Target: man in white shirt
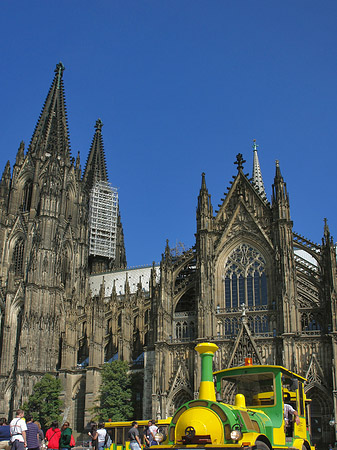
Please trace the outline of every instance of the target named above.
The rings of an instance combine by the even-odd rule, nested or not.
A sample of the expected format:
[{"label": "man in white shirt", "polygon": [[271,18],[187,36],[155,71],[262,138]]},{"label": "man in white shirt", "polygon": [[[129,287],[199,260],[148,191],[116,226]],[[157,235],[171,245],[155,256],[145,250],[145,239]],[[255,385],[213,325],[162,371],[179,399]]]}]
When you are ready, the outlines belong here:
[{"label": "man in white shirt", "polygon": [[299,423],[299,417],[297,412],[290,404],[286,404],[285,402],[284,407],[284,417],[286,422],[288,422],[290,419],[289,414],[295,416],[295,421],[298,425]]},{"label": "man in white shirt", "polygon": [[12,450],[24,450],[26,446],[27,448],[26,433],[27,427],[26,422],[24,418],[24,411],[19,408],[16,412],[16,417],[10,423],[10,430],[11,438],[10,440],[12,444]]},{"label": "man in white shirt", "polygon": [[158,428],[155,424],[155,420],[151,420],[151,426],[149,426],[149,430],[150,446],[155,445],[157,445],[157,443],[155,439],[155,436],[158,430]]}]

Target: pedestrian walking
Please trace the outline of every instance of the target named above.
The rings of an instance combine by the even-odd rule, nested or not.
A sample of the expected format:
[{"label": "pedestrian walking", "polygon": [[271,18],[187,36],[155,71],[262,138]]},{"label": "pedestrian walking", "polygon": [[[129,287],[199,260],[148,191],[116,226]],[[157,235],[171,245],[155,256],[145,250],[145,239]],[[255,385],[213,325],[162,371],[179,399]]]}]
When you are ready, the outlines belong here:
[{"label": "pedestrian walking", "polygon": [[104,423],[99,423],[98,426],[97,435],[98,433],[98,450],[102,450],[104,449],[107,437],[107,432],[105,428],[104,427]]},{"label": "pedestrian walking", "polygon": [[130,446],[131,450],[141,450],[141,444],[139,436],[139,432],[137,428],[138,428],[138,424],[135,420],[133,423],[132,421],[132,428],[128,430],[128,435],[130,442]]},{"label": "pedestrian walking", "polygon": [[61,431],[58,426],[58,421],[53,421],[55,422],[52,422],[51,426],[47,431],[45,437],[46,442],[47,444],[47,448],[50,450],[59,450],[59,446],[61,434]]},{"label": "pedestrian walking", "polygon": [[65,421],[61,428],[61,434],[60,438],[59,445],[60,450],[68,450],[71,448],[70,444],[72,432],[69,422]]},{"label": "pedestrian walking", "polygon": [[12,450],[24,450],[27,446],[26,435],[27,427],[26,422],[24,418],[24,411],[19,408],[16,412],[16,417],[10,423],[10,431],[11,437],[10,441],[12,446]]},{"label": "pedestrian walking", "polygon": [[97,427],[96,423],[93,423],[91,429],[91,430],[88,434],[92,439],[92,450],[98,450],[98,436]]},{"label": "pedestrian walking", "polygon": [[0,450],[10,450],[10,444],[9,446],[10,438],[10,427],[7,422],[6,418],[1,418],[0,421]]},{"label": "pedestrian walking", "polygon": [[39,450],[40,447],[39,442],[39,430],[38,426],[34,421],[32,416],[28,416],[27,419],[27,429],[26,434],[27,446],[28,450]]}]

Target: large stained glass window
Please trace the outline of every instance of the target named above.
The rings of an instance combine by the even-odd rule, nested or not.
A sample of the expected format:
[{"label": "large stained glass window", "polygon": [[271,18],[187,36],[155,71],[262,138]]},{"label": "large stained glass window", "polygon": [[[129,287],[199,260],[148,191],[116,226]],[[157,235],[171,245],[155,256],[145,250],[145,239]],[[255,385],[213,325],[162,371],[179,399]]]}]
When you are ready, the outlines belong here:
[{"label": "large stained glass window", "polygon": [[249,309],[254,310],[263,309],[263,306],[267,305],[267,280],[265,270],[266,263],[264,257],[253,247],[243,243],[231,252],[228,258],[224,268],[223,278],[224,282],[224,288],[225,306],[226,310],[234,310],[245,304]]}]

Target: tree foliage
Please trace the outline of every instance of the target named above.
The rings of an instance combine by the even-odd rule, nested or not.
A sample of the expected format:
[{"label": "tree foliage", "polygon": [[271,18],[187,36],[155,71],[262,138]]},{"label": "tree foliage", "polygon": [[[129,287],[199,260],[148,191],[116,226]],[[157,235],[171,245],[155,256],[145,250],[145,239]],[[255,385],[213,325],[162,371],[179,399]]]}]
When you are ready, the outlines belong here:
[{"label": "tree foliage", "polygon": [[61,412],[62,402],[59,397],[61,392],[61,381],[50,374],[45,374],[40,381],[36,383],[33,389],[33,393],[29,396],[28,401],[23,404],[22,408],[26,414],[30,413],[35,420],[39,421],[43,429],[45,429],[50,426],[53,421],[61,421]]},{"label": "tree foliage", "polygon": [[123,421],[132,419],[133,411],[133,407],[131,401],[131,378],[128,372],[128,363],[124,361],[113,361],[110,363],[104,363],[101,374],[102,378],[99,395],[100,406],[96,407],[95,411],[100,420],[107,421],[110,419],[113,421]]}]

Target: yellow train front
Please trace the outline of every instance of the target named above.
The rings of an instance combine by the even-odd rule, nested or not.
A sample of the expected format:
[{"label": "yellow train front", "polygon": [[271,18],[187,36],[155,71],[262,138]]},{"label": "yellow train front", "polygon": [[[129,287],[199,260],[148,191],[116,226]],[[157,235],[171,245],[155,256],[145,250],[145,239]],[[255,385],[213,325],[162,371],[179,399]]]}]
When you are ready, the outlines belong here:
[{"label": "yellow train front", "polygon": [[[212,362],[214,353],[217,349],[217,345],[210,343],[203,343],[195,347],[202,359],[202,373],[199,394],[199,398],[186,403],[176,411],[170,424],[167,439],[161,445],[161,449],[184,448],[199,448],[232,449],[242,448],[263,450],[284,449],[313,450],[310,443],[310,435],[309,416],[303,386],[305,379],[280,366],[253,366],[249,360],[247,365],[212,373]],[[284,413],[284,405],[285,401],[291,405],[292,417],[297,417],[296,421],[289,420],[285,424]],[[217,392],[233,402],[217,401],[214,387],[213,374],[216,378]]]}]

